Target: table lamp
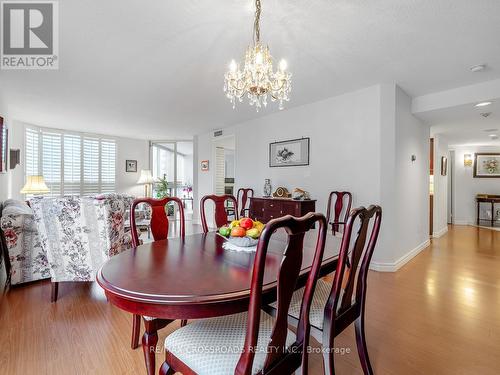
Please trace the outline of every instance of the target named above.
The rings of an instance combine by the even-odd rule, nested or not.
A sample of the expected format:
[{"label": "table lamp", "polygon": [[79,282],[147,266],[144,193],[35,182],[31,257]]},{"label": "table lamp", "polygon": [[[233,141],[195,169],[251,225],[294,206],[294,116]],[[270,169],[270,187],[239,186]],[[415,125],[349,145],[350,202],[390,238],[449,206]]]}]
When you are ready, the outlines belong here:
[{"label": "table lamp", "polygon": [[24,194],[33,194],[33,195],[49,193],[50,191],[46,184],[44,180],[44,177],[40,175],[35,175],[31,176],[27,176],[27,177],[26,183],[19,193]]},{"label": "table lamp", "polygon": [[152,175],[151,170],[141,170],[141,174],[139,180],[136,182],[139,184],[144,184],[145,188],[145,197],[150,197],[150,193],[151,193],[149,188],[154,182],[154,180]]}]

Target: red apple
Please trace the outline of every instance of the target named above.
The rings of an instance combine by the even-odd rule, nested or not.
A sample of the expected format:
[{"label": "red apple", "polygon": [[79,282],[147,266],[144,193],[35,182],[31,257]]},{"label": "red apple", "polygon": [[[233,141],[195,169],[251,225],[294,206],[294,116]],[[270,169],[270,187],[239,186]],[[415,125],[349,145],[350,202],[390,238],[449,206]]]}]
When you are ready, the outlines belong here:
[{"label": "red apple", "polygon": [[253,220],[249,218],[243,218],[242,220],[241,218],[239,225],[246,230],[251,229],[253,226]]}]

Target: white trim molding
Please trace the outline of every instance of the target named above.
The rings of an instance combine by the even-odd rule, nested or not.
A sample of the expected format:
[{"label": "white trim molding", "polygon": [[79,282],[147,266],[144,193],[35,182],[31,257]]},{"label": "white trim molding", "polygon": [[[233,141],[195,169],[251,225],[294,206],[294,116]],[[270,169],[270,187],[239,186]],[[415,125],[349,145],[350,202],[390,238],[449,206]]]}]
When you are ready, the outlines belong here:
[{"label": "white trim molding", "polygon": [[476,223],[474,223],[469,220],[453,220],[453,225],[473,225]]},{"label": "white trim molding", "polygon": [[432,236],[434,238],[438,238],[442,236],[448,232],[448,226],[446,226],[441,229],[437,231],[434,232]]},{"label": "white trim molding", "polygon": [[375,271],[382,272],[395,272],[402,267],[430,245],[430,239],[428,239],[422,243],[412,250],[394,262],[371,262],[370,269]]}]

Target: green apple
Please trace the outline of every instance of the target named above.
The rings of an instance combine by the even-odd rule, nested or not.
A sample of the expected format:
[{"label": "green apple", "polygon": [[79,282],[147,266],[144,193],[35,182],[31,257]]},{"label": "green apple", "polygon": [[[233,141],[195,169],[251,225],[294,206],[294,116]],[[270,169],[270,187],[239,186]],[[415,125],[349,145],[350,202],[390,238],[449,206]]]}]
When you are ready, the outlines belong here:
[{"label": "green apple", "polygon": [[229,227],[225,226],[224,226],[219,229],[219,234],[220,234],[225,237],[229,236],[231,232],[231,229]]}]

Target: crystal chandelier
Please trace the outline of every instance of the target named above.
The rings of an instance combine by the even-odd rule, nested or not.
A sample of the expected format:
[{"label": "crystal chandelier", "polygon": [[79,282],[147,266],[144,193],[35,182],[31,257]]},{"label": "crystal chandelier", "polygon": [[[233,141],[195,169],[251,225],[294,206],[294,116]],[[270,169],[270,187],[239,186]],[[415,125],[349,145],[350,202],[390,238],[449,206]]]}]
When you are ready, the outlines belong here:
[{"label": "crystal chandelier", "polygon": [[245,56],[244,70],[240,70],[238,65],[235,60],[232,60],[229,66],[229,70],[225,75],[224,91],[235,109],[237,99],[241,103],[246,93],[250,105],[255,105],[257,112],[263,106],[267,106],[268,96],[274,101],[278,101],[280,110],[284,108],[283,103],[289,100],[289,94],[291,90],[291,73],[286,71],[287,67],[286,61],[282,59],[276,72],[273,71],[273,60],[268,47],[260,43],[260,24],[261,4],[261,0],[256,0],[255,3],[256,8],[253,35],[253,45],[248,47]]}]

